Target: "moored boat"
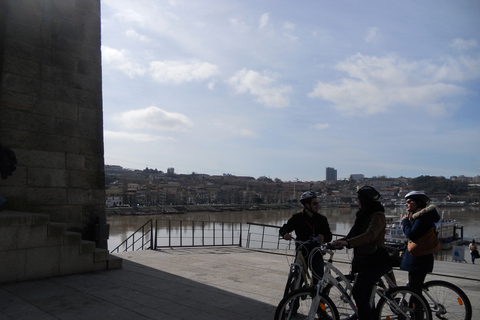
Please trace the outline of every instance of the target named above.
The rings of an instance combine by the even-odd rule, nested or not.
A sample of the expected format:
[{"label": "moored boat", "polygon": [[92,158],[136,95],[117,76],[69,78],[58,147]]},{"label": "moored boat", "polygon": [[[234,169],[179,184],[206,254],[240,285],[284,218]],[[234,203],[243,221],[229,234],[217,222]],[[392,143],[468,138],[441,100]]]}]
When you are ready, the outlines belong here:
[{"label": "moored boat", "polygon": [[[436,226],[436,230],[438,233],[439,238],[442,244],[442,249],[450,249],[454,245],[458,243],[463,241],[463,227],[455,222],[455,220],[451,220],[441,219]],[[387,243],[402,244],[407,242],[407,239],[403,231],[402,226],[400,221],[395,221],[393,218],[387,221],[385,240]],[[397,218],[397,220],[401,218]]]}]

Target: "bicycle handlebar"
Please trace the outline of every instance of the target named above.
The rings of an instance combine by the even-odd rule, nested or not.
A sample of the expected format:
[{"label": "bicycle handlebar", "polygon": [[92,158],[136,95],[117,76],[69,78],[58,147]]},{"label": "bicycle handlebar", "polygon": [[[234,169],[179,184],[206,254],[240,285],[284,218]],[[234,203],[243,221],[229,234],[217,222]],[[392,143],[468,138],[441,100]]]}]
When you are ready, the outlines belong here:
[{"label": "bicycle handlebar", "polygon": [[310,244],[318,244],[326,249],[331,250],[336,250],[343,249],[343,246],[336,246],[332,243],[319,243],[316,237],[310,238],[311,239],[304,241],[300,240],[296,240],[298,239],[292,237],[292,240],[290,241],[294,241],[297,244],[301,245]]}]

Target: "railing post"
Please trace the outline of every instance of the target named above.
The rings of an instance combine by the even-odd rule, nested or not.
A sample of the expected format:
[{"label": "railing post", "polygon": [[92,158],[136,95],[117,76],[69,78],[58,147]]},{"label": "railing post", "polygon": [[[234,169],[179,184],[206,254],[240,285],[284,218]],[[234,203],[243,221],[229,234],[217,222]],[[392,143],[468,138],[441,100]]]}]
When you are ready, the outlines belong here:
[{"label": "railing post", "polygon": [[[242,233],[243,225],[244,224],[240,223],[240,232],[239,243],[239,247],[242,247]],[[232,234],[232,244],[233,242],[233,232]]]},{"label": "railing post", "polygon": [[169,247],[171,247],[171,220],[169,220],[168,227],[168,235],[169,243]]},{"label": "railing post", "polygon": [[192,246],[195,246],[194,229],[195,231],[194,223],[193,219],[192,221]]},{"label": "railing post", "polygon": [[184,221],[180,220],[180,247],[184,246],[183,245],[183,222]]},{"label": "railing post", "polygon": [[204,221],[202,221],[202,246],[206,245],[205,244],[205,237],[204,230],[205,232],[204,227]]},{"label": "railing post", "polygon": [[158,219],[156,219],[155,222],[155,233],[154,231],[155,239],[154,237],[155,241],[154,243],[155,247],[154,245],[155,251],[157,248],[157,243],[158,245],[157,238],[158,233],[157,235],[158,225]]},{"label": "railing post", "polygon": [[215,247],[215,222],[213,222],[213,244]]}]

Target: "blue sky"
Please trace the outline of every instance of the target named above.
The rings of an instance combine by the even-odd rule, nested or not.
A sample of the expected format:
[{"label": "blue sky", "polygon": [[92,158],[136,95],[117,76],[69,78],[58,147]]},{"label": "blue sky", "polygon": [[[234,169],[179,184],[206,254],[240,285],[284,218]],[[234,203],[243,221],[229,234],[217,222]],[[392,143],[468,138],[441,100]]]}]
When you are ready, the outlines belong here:
[{"label": "blue sky", "polygon": [[366,1],[200,0],[102,0],[102,42],[105,163],[136,169],[153,168],[164,171],[171,166],[178,173],[232,174],[306,181],[325,180],[325,167],[337,168],[339,179],[353,174],[394,177],[480,175],[480,1]]}]

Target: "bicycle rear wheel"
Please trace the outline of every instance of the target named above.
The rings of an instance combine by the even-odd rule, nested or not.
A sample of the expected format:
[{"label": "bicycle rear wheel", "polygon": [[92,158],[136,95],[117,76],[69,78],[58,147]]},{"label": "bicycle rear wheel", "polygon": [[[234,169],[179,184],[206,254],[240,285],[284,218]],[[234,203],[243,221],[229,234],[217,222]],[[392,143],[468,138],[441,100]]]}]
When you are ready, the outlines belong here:
[{"label": "bicycle rear wheel", "polygon": [[472,317],[472,307],[468,297],[460,288],[453,284],[445,281],[438,280],[435,280],[424,283],[424,295],[428,302],[432,311],[432,315],[438,319],[470,320]]},{"label": "bicycle rear wheel", "polygon": [[400,320],[432,320],[432,315],[429,306],[425,298],[419,293],[411,288],[405,287],[396,287],[386,291],[387,298],[382,297],[378,303],[376,309],[376,319],[389,320],[399,319]]},{"label": "bicycle rear wheel", "polygon": [[317,296],[315,288],[302,288],[292,292],[280,301],[275,313],[275,320],[289,320],[293,319],[318,320],[339,320],[338,312],[331,299],[321,293]]}]

